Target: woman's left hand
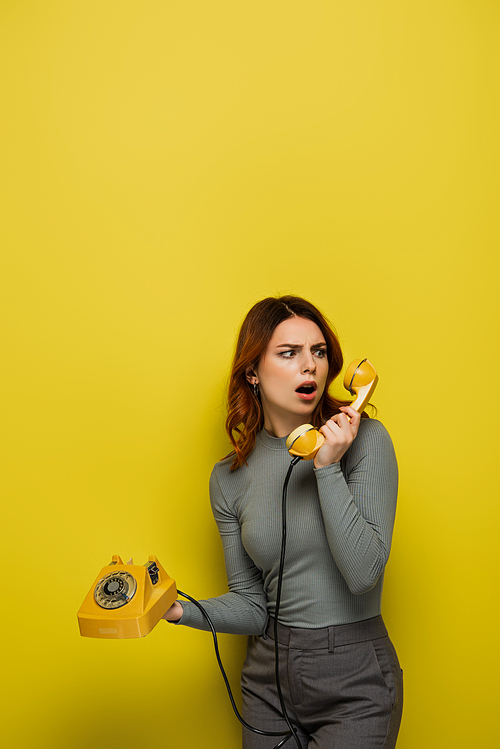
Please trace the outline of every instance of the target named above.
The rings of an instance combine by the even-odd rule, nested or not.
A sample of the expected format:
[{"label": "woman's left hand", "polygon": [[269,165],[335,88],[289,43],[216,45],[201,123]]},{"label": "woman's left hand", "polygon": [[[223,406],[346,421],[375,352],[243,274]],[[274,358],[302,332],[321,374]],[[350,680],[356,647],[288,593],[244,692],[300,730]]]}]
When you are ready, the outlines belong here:
[{"label": "woman's left hand", "polygon": [[175,623],[179,621],[182,617],[184,612],[182,605],[179,601],[175,601],[173,605],[169,608],[162,618],[167,621]]},{"label": "woman's left hand", "polygon": [[314,464],[315,468],[319,468],[339,462],[356,437],[360,421],[360,414],[354,409],[349,406],[340,408],[341,413],[333,415],[319,430],[325,438],[325,442],[320,449],[314,459]]}]

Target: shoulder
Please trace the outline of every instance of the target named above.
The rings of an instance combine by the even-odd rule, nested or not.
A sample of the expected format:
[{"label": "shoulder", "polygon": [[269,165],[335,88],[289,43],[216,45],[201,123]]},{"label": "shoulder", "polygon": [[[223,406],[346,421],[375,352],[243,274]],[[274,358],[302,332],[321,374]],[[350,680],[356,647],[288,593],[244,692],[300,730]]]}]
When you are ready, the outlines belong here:
[{"label": "shoulder", "polygon": [[233,462],[234,456],[233,452],[215,464],[212,470],[211,477],[211,483],[213,480],[224,481],[229,480],[232,474],[239,472],[231,471],[231,467]]},{"label": "shoulder", "polygon": [[247,475],[246,466],[243,465],[234,471],[230,471],[233,460],[233,456],[231,455],[215,464],[210,477],[210,497],[213,508],[220,508],[223,506],[231,506],[241,493],[247,482]]},{"label": "shoulder", "polygon": [[389,433],[384,425],[376,419],[370,418],[361,419],[357,435],[356,440],[362,443],[372,443],[374,444],[388,442],[392,443]]},{"label": "shoulder", "polygon": [[361,420],[356,438],[347,452],[345,456],[345,465],[351,467],[357,464],[362,460],[371,459],[377,461],[395,460],[395,456],[393,444],[389,433],[384,425],[376,419],[366,418]]}]

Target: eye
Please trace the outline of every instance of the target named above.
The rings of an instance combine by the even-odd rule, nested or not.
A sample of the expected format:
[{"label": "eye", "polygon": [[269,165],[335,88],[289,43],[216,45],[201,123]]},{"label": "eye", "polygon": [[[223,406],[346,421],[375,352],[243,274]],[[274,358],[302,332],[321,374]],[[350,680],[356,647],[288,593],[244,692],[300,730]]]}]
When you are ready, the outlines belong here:
[{"label": "eye", "polygon": [[327,352],[325,348],[319,348],[315,350],[314,353],[319,358],[325,358],[327,354]]},{"label": "eye", "polygon": [[292,357],[296,354],[295,350],[287,350],[285,351],[281,352],[280,351],[279,356],[286,359],[294,358]]}]

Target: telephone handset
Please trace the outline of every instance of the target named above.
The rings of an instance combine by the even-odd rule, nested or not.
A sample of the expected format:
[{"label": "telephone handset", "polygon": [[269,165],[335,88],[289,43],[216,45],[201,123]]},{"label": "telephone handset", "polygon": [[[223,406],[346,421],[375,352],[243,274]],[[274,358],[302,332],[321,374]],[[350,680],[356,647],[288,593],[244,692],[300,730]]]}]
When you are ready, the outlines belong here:
[{"label": "telephone handset", "polygon": [[[344,378],[344,386],[351,394],[356,396],[355,400],[349,405],[357,411],[362,414],[378,382],[378,375],[372,363],[367,359],[355,359],[347,368]],[[296,429],[287,437],[286,446],[290,455],[307,460],[313,459],[325,441],[325,437],[310,424],[303,424]]]}]

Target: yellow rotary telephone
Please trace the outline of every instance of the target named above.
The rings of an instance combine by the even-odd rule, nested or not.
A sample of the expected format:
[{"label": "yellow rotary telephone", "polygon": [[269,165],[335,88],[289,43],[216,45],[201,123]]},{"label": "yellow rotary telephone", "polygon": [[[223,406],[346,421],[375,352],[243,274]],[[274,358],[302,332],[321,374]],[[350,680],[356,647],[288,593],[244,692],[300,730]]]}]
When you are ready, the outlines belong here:
[{"label": "yellow rotary telephone", "polygon": [[169,577],[154,555],[149,556],[148,562],[143,566],[124,563],[118,555],[113,555],[111,564],[102,569],[86,597],[78,613],[81,636],[111,639],[142,637],[149,633],[177,599],[177,591],[175,581]]}]

